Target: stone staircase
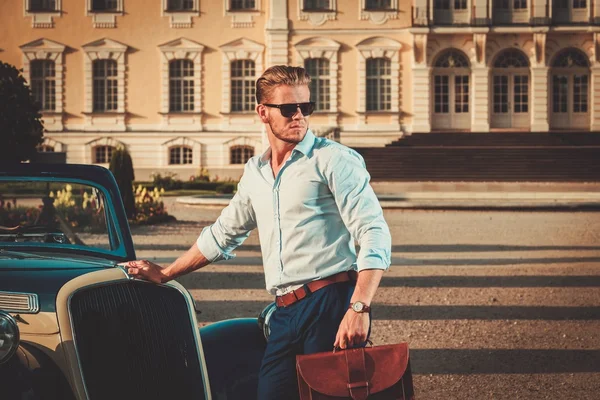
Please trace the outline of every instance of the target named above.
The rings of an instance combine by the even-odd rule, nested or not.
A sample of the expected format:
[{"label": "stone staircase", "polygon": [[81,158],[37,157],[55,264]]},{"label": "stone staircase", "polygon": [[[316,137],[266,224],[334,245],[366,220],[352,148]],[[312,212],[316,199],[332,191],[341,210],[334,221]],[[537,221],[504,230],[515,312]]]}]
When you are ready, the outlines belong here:
[{"label": "stone staircase", "polygon": [[364,158],[373,181],[493,181],[516,182],[600,182],[600,133],[580,132],[540,133],[520,133],[504,132],[502,133],[438,133],[416,134],[398,140],[383,148],[355,148]]}]

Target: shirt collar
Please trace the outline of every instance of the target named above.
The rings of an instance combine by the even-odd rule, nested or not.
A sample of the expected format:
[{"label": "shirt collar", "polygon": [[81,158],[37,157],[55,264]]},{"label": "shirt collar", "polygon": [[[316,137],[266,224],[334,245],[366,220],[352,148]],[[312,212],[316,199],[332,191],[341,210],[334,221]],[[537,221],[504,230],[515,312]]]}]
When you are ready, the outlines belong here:
[{"label": "shirt collar", "polygon": [[[303,140],[293,148],[298,151],[304,155],[307,156],[313,148],[315,143],[316,139],[314,135],[310,129],[308,129],[306,134]],[[267,165],[271,157],[271,148],[269,147],[262,155],[260,158],[260,167]]]}]

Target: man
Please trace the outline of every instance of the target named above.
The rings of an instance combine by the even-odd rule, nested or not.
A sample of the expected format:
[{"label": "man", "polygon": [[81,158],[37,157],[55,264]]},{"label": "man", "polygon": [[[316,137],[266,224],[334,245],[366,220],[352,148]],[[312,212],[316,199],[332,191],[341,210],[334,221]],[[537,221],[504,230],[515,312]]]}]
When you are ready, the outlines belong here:
[{"label": "man", "polygon": [[[364,346],[370,330],[370,305],[383,273],[390,265],[391,238],[381,208],[371,187],[362,157],[351,149],[323,138],[316,138],[308,128],[308,120],[314,109],[309,90],[310,77],[302,67],[275,66],[266,70],[256,83],[257,113],[266,127],[270,147],[263,155],[253,157],[247,163],[236,194],[214,224],[203,229],[195,245],[165,269],[147,261],[134,261],[126,264],[130,275],[155,282],[164,282],[217,261],[233,257],[232,251],[244,242],[252,229],[258,228],[267,288],[276,298],[277,308],[270,319],[271,333],[260,370],[258,396],[260,400],[294,398],[298,393],[295,363],[295,355],[328,351],[335,347]],[[353,238],[359,242],[360,250],[357,257]]]}]

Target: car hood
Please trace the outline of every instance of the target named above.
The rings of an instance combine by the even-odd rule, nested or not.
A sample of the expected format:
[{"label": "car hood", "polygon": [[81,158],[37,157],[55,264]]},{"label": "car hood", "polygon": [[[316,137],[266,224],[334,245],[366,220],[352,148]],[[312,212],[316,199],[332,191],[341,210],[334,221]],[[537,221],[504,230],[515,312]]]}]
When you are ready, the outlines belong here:
[{"label": "car hood", "polygon": [[78,276],[97,270],[115,267],[115,262],[110,260],[92,259],[88,257],[76,258],[72,257],[35,255],[19,256],[2,253],[0,257],[0,292],[8,292],[31,293],[37,294],[39,298],[40,311],[51,312],[55,311],[56,294],[65,283]]}]

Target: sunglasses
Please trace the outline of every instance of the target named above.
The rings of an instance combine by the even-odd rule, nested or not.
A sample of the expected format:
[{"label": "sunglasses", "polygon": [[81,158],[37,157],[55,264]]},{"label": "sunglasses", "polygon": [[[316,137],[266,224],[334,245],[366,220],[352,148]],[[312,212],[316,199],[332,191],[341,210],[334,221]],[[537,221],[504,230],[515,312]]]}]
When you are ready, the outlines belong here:
[{"label": "sunglasses", "polygon": [[299,108],[303,116],[307,116],[311,115],[314,111],[315,107],[315,102],[307,102],[305,103],[298,103],[276,104],[262,104],[267,107],[279,108],[282,116],[288,118],[293,117],[297,113],[297,109]]}]

